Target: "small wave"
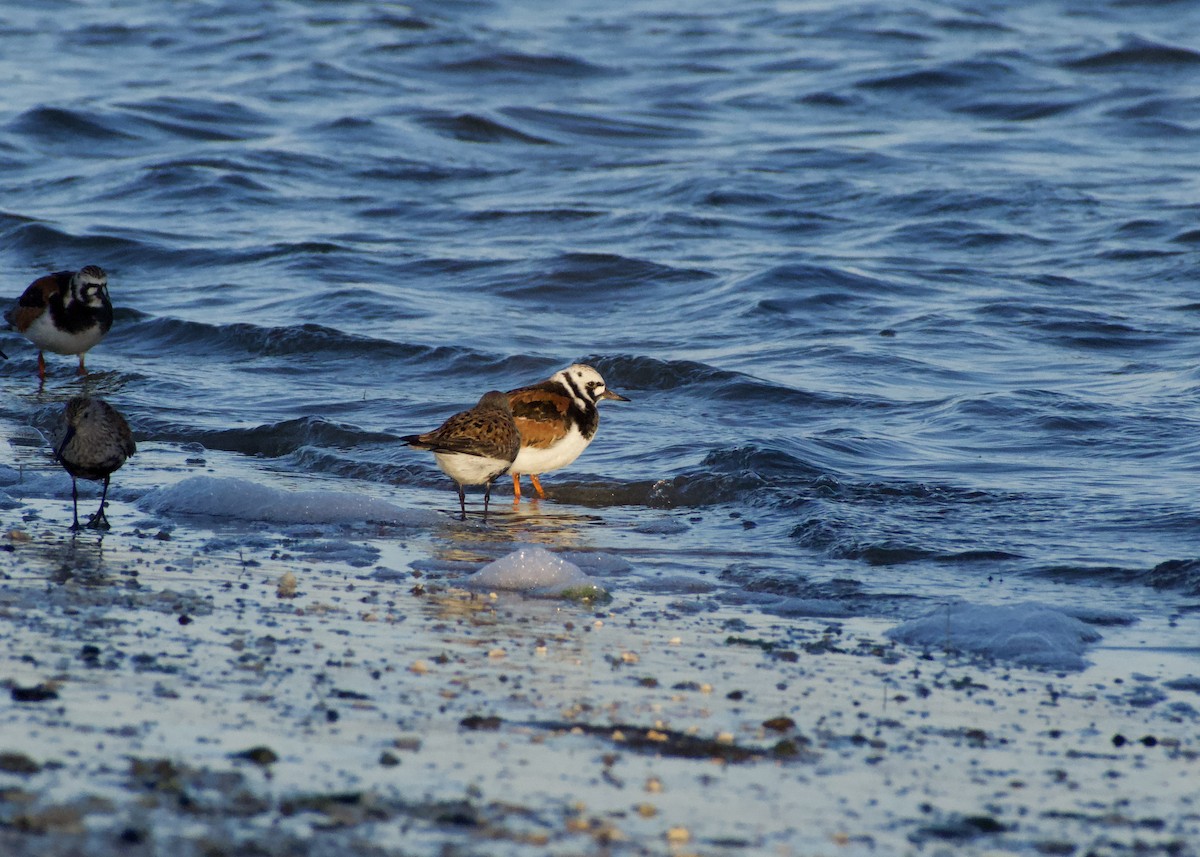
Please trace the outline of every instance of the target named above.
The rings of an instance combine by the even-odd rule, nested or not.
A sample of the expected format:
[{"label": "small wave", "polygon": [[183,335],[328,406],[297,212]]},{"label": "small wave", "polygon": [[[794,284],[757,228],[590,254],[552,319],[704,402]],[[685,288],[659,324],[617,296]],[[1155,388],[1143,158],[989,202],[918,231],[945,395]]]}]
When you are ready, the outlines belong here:
[{"label": "small wave", "polygon": [[703,270],[673,267],[641,259],[606,253],[568,253],[537,264],[538,275],[532,278],[524,269],[494,283],[493,289],[510,298],[526,298],[558,303],[563,300],[611,303],[615,294],[648,295],[647,286],[687,284],[714,278],[712,274]]},{"label": "small wave", "polygon": [[1131,39],[1118,48],[1097,53],[1066,61],[1063,65],[1068,68],[1097,71],[1131,70],[1153,73],[1153,69],[1167,67],[1193,67],[1200,64],[1200,51],[1141,39]]},{"label": "small wave", "polygon": [[382,29],[391,29],[403,31],[424,31],[434,29],[436,25],[427,18],[418,16],[414,11],[405,6],[399,6],[396,10],[384,9],[370,9],[371,20]]},{"label": "small wave", "polygon": [[604,216],[604,212],[596,209],[581,207],[556,207],[552,208],[506,209],[491,209],[465,214],[465,219],[476,222],[523,221],[534,225],[543,224],[558,224],[590,220]]},{"label": "small wave", "polygon": [[470,74],[474,78],[498,77],[506,80],[516,76],[549,76],[557,79],[591,77],[606,73],[605,69],[575,57],[560,55],[540,55],[512,52],[499,52],[462,60],[445,63],[438,67],[446,72]]},{"label": "small wave", "polygon": [[952,218],[944,218],[930,221],[906,224],[894,230],[889,236],[889,240],[898,240],[923,245],[937,245],[948,248],[965,251],[991,250],[1008,245],[1028,245],[1039,249],[1053,244],[1052,240],[1031,233],[1014,230],[997,230],[982,222]]},{"label": "small wave", "polygon": [[694,472],[654,481],[646,480],[623,483],[605,482],[559,482],[554,485],[554,496],[557,501],[593,508],[620,506],[646,507],[655,509],[700,508],[734,502],[763,483],[758,479],[747,480],[733,475]]},{"label": "small wave", "polygon": [[937,553],[931,549],[897,539],[863,537],[858,534],[858,527],[819,518],[811,518],[793,528],[790,535],[801,546],[824,553],[835,558],[861,561],[873,566],[886,566],[904,564],[937,558]]},{"label": "small wave", "polygon": [[[358,456],[362,454],[370,455],[372,451],[350,453],[340,450],[332,450],[304,444],[284,457],[283,463],[289,472],[314,473],[385,484],[414,484],[445,487],[444,477],[435,479],[431,470],[421,461],[414,460],[406,464],[396,464],[380,460],[368,460]],[[364,432],[359,443],[394,444],[395,437]]]},{"label": "small wave", "polygon": [[1146,583],[1156,589],[1169,589],[1183,592],[1190,596],[1200,596],[1200,559],[1171,560],[1160,563],[1151,569],[1143,578]]},{"label": "small wave", "polygon": [[130,142],[139,139],[134,135],[127,133],[117,117],[92,111],[55,107],[39,106],[22,112],[7,125],[9,129],[37,143],[39,147],[53,151],[70,151],[74,156],[85,157],[107,156],[115,150],[128,147]]},{"label": "small wave", "polygon": [[254,427],[211,430],[180,426],[149,417],[139,421],[139,429],[142,434],[156,440],[178,443],[200,443],[204,448],[233,452],[256,457],[277,458],[296,452],[299,448],[312,446],[327,449],[346,449],[365,444],[390,442],[395,440],[393,435],[366,431],[355,426],[331,422],[320,417],[306,417],[265,424]]},{"label": "small wave", "polygon": [[619,355],[615,356],[587,358],[605,376],[620,377],[623,384],[631,389],[665,391],[700,384],[723,383],[749,377],[735,372],[720,369],[704,363],[686,360],[667,360],[646,356]]},{"label": "small wave", "polygon": [[953,108],[958,112],[983,118],[1021,122],[1037,120],[1065,114],[1078,109],[1084,102],[1076,101],[1052,101],[1037,99],[1032,99],[1025,101],[986,101],[970,102]]},{"label": "small wave", "polygon": [[825,476],[824,471],[797,457],[782,450],[755,445],[713,450],[701,460],[701,467],[707,472],[740,478],[748,483],[759,482],[765,485],[792,485],[799,481],[810,481]]},{"label": "small wave", "polygon": [[821,471],[786,451],[762,446],[748,446],[713,450],[695,467],[690,467],[677,474],[657,480],[642,480],[622,483],[577,481],[555,483],[555,498],[561,501],[596,507],[624,505],[663,509],[711,507],[736,502],[757,504],[778,502],[778,495],[792,496],[798,484],[805,486],[821,476]]},{"label": "small wave", "polygon": [[858,87],[872,89],[895,90],[922,90],[934,88],[949,88],[956,89],[969,85],[972,79],[967,75],[946,69],[924,69],[871,78],[857,82]]},{"label": "small wave", "polygon": [[236,101],[182,96],[161,96],[143,101],[122,103],[118,106],[140,122],[183,139],[205,141],[241,141],[259,137],[267,133],[273,122],[267,115],[253,110]]},{"label": "small wave", "polygon": [[815,582],[793,571],[782,572],[776,568],[746,563],[735,563],[722,570],[719,575],[720,580],[733,583],[749,592],[760,592],[789,597],[818,598],[859,598],[865,596],[866,590],[860,581],[844,578],[827,581]]},{"label": "small wave", "polygon": [[324,353],[393,364],[443,365],[450,370],[468,364],[475,367],[488,363],[481,355],[466,347],[432,346],[401,343],[352,334],[316,324],[307,324],[266,328],[244,323],[217,325],[171,318],[148,318],[131,310],[124,310],[136,323],[129,325],[115,326],[107,341],[119,345],[124,352],[144,357],[154,357],[164,353],[203,354],[207,360],[215,355],[230,357],[260,356],[283,357]]},{"label": "small wave", "polygon": [[[981,543],[978,522],[1005,518],[1006,501],[995,494],[948,485],[894,480],[860,483],[822,477],[788,498],[785,494],[783,506],[806,516],[790,530],[790,537],[802,546],[834,558],[860,561],[872,565],[896,565],[917,562],[935,562],[944,564],[1005,565],[1023,558],[1004,541],[992,545]],[[947,515],[953,509],[953,523]]]},{"label": "small wave", "polygon": [[473,114],[426,114],[417,120],[423,125],[445,136],[466,142],[489,143],[515,142],[534,145],[552,145],[554,141],[527,133],[489,118]]},{"label": "small wave", "polygon": [[149,242],[111,235],[74,235],[38,221],[22,221],[7,233],[6,244],[9,249],[19,249],[22,254],[34,258],[54,258],[87,259],[82,264],[103,260],[103,266],[112,273],[119,262],[144,263],[148,260],[177,261],[183,256],[177,252],[164,250]]},{"label": "small wave", "polygon": [[[460,165],[421,161],[400,157],[381,157],[370,166],[352,173],[353,178],[365,181],[433,183],[460,180],[465,181],[492,178],[507,172],[490,170],[478,165]],[[407,202],[403,205],[387,206],[374,205],[363,210],[362,215],[366,217],[385,217],[390,220],[402,217],[412,217],[414,207]]]},{"label": "small wave", "polygon": [[999,61],[968,61],[949,63],[931,68],[916,69],[897,74],[887,75],[862,80],[856,84],[860,88],[907,92],[920,92],[930,90],[977,91],[982,88],[1011,91],[1012,85],[1005,85],[1005,81],[1011,81],[1016,74],[1010,65]]},{"label": "small wave", "polygon": [[1040,330],[1050,335],[1051,339],[1066,347],[1103,351],[1112,349],[1155,348],[1175,345],[1177,341],[1175,336],[1169,334],[1157,335],[1117,320],[1093,319],[1094,320],[1049,321],[1038,326]]},{"label": "small wave", "polygon": [[646,140],[691,139],[700,137],[700,132],[682,126],[633,121],[602,116],[531,107],[515,107],[504,110],[506,115],[541,126],[551,131],[577,137],[589,138],[610,144],[637,143]]}]

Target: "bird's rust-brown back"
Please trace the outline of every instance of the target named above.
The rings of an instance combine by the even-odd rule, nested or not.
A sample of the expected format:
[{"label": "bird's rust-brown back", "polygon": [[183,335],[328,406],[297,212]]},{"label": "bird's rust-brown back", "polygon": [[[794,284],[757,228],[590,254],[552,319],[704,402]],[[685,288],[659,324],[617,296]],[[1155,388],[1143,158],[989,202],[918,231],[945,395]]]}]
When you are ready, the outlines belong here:
[{"label": "bird's rust-brown back", "polygon": [[549,381],[511,391],[508,396],[514,419],[520,433],[522,443],[537,448],[548,448],[568,434],[571,424],[569,414],[572,404],[571,399],[562,393],[556,385]]},{"label": "bird's rust-brown back", "polygon": [[40,277],[29,285],[13,307],[5,313],[5,319],[19,332],[25,332],[30,326],[45,310],[53,296],[62,293],[69,285],[71,272],[58,272]]}]

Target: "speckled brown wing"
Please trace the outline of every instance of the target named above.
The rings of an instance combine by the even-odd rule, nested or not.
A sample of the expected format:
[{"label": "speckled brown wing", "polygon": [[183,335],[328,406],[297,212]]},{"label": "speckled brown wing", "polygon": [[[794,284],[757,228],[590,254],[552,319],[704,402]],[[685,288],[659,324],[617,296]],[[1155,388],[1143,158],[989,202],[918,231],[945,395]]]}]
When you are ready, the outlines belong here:
[{"label": "speckled brown wing", "polygon": [[403,441],[413,446],[437,452],[452,452],[511,461],[515,458],[520,447],[520,436],[503,392],[491,391],[483,396],[475,408],[454,414],[435,430],[423,434],[403,437]]},{"label": "speckled brown wing", "polygon": [[[515,432],[515,427],[511,418],[501,412],[489,411],[466,411],[454,415],[436,430],[417,436],[421,444],[434,451],[453,452],[505,459],[515,457],[519,436]],[[513,450],[511,455],[507,454],[511,446]]]},{"label": "speckled brown wing", "polygon": [[557,385],[546,382],[509,391],[508,395],[514,418],[524,445],[536,448],[549,448],[568,434],[571,426],[570,410],[572,403],[570,398],[559,391]]},{"label": "speckled brown wing", "polygon": [[72,272],[67,271],[45,275],[32,282],[14,305],[5,314],[4,319],[19,332],[25,332],[35,320],[45,312],[53,296],[68,291]]}]

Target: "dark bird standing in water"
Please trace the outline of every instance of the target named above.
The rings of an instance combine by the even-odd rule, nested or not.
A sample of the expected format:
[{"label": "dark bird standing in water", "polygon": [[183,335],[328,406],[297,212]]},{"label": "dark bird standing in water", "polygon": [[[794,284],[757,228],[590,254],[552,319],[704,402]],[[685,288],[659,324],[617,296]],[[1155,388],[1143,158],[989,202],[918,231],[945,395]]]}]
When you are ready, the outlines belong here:
[{"label": "dark bird standing in water", "polygon": [[55,452],[57,459],[72,477],[73,531],[80,528],[77,513],[77,477],[96,481],[103,480],[103,489],[99,510],[87,521],[86,528],[106,529],[110,527],[105,514],[106,497],[111,475],[124,464],[127,458],[136,452],[136,446],[127,422],[119,412],[103,400],[76,396],[68,402],[64,411],[65,433]]},{"label": "dark bird standing in water", "polygon": [[492,480],[508,471],[520,448],[520,437],[506,393],[491,391],[484,394],[474,408],[454,414],[437,429],[423,434],[405,436],[400,439],[412,447],[433,451],[438,467],[456,482],[462,520],[466,520],[464,485],[485,484],[484,520],[486,520]]}]

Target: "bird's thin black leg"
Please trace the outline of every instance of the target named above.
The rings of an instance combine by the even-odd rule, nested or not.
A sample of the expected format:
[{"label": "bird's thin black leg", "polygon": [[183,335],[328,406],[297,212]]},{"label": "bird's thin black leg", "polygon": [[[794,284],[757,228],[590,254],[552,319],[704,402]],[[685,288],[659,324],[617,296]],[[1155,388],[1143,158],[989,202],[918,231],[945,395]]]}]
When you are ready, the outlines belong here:
[{"label": "bird's thin black leg", "polygon": [[102,529],[109,529],[110,525],[105,514],[105,506],[107,490],[109,486],[110,476],[105,476],[103,485],[101,502],[98,510],[89,521],[87,525],[89,528]]},{"label": "bird's thin black leg", "polygon": [[74,532],[80,529],[77,514],[77,483],[76,478],[72,475],[72,489],[73,511],[73,523],[71,528]]},{"label": "bird's thin black leg", "polygon": [[491,480],[485,482],[484,507],[483,519],[486,524],[490,496]]},{"label": "bird's thin black leg", "polygon": [[463,484],[456,483],[456,485],[460,502],[460,511],[461,515],[460,519],[464,521],[466,520],[465,504],[465,496]]}]

